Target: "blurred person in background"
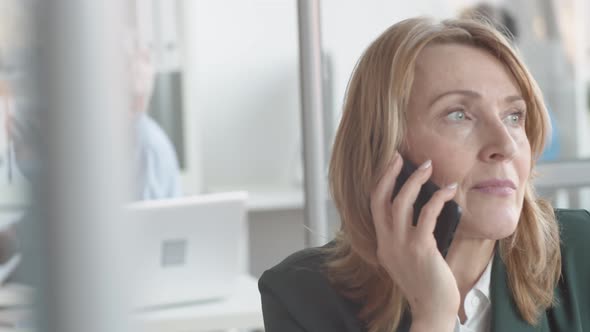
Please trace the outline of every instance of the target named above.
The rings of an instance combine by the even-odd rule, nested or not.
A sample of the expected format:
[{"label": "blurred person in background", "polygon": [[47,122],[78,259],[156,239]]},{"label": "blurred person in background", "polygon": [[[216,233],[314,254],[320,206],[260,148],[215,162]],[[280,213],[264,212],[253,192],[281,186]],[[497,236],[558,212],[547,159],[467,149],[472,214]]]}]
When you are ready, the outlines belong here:
[{"label": "blurred person in background", "polygon": [[[147,48],[142,48],[136,43],[127,43],[125,53],[129,62],[129,72],[131,87],[131,124],[132,162],[133,168],[131,174],[135,177],[131,200],[151,200],[177,197],[181,195],[180,173],[175,151],[169,139],[161,128],[146,113],[153,88],[154,74],[153,65]],[[42,141],[40,135],[42,125],[39,121],[38,106],[25,98],[26,92],[22,92],[15,99],[16,110],[9,115],[6,129],[13,145],[15,170],[19,172],[30,182],[39,175],[42,167],[38,142]],[[25,230],[23,224],[28,218],[26,214],[14,227],[10,227],[0,232],[0,264],[17,252],[21,252],[24,259],[31,259],[39,248],[21,235]],[[19,265],[13,279],[28,283],[32,279],[25,275]],[[17,90],[27,89],[22,85]]]},{"label": "blurred person in background", "polygon": [[182,195],[179,164],[174,146],[164,131],[147,113],[154,86],[155,73],[153,57],[148,47],[141,44],[137,38],[130,38],[127,47],[130,62],[132,86],[132,110],[134,137],[132,137],[135,156],[133,174],[136,174],[136,180],[137,186],[134,191],[135,199],[140,200],[146,200],[178,197]]},{"label": "blurred person in background", "polygon": [[[177,197],[181,195],[180,172],[175,150],[169,138],[159,125],[148,115],[147,111],[154,85],[154,69],[151,55],[147,47],[142,47],[137,41],[126,41],[125,52],[128,62],[130,87],[131,139],[133,154],[131,161],[133,166],[132,173],[135,177],[135,187],[133,191],[133,200],[145,200]],[[30,179],[35,169],[39,167],[38,154],[35,150],[33,137],[40,133],[40,127],[39,118],[27,101],[18,97],[15,103],[16,107],[13,113],[9,114],[7,128],[10,139],[13,144],[17,168],[26,178]]]},{"label": "blurred person in background", "polygon": [[[460,14],[460,18],[467,19],[482,20],[491,24],[499,31],[505,35],[507,39],[511,41],[517,46],[519,35],[517,20],[506,8],[483,2],[472,7],[464,9]],[[551,110],[548,108],[552,130],[546,147],[538,161],[550,161],[558,159],[560,154],[560,148],[559,129]]]}]

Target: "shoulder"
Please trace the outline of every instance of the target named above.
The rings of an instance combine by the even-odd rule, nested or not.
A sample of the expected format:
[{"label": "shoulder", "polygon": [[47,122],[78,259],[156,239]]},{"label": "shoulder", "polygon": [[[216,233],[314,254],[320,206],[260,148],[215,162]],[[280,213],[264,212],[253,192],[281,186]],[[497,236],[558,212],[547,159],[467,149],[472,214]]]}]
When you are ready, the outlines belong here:
[{"label": "shoulder", "polygon": [[331,290],[328,279],[324,272],[324,265],[327,256],[322,246],[315,248],[310,248],[299,251],[289,256],[272,268],[264,272],[259,281],[259,287],[261,291],[266,290],[270,290],[279,295],[287,296],[290,298],[306,297],[307,293],[311,294],[318,291],[326,292]]},{"label": "shoulder", "polygon": [[581,250],[583,248],[590,249],[590,214],[587,210],[579,209],[556,209],[555,212],[560,228],[562,245],[566,249],[570,247]]},{"label": "shoulder", "polygon": [[164,157],[168,160],[170,160],[176,163],[176,157],[173,145],[170,139],[161,127],[150,117],[146,114],[142,114],[138,116],[137,125],[137,141],[138,149],[140,149],[141,153],[160,158]]},{"label": "shoulder", "polygon": [[176,175],[178,171],[178,161],[176,157],[176,152],[172,143],[162,128],[151,118],[146,114],[141,114],[137,120],[137,134],[136,147],[139,158],[138,162],[145,168],[158,173],[168,173]]},{"label": "shoulder", "polygon": [[175,149],[167,135],[159,126],[155,121],[145,114],[140,114],[137,120],[136,158],[135,163],[140,171],[142,186],[146,183],[154,188],[148,189],[156,192],[148,196],[152,198],[172,197],[180,195],[180,171]]},{"label": "shoulder", "polygon": [[325,272],[325,264],[329,258],[324,247],[306,249],[296,252],[285,259],[279,264],[264,272],[259,281],[259,289],[261,294],[263,311],[266,324],[270,324],[287,312],[289,317],[305,330],[316,331],[360,331],[360,325],[356,318],[357,307],[351,302],[342,296],[331,284]]},{"label": "shoulder", "polygon": [[576,316],[575,313],[584,313],[590,311],[590,278],[590,261],[588,258],[588,252],[590,252],[590,213],[584,210],[558,209],[555,211],[560,226],[562,273],[560,280],[557,301],[559,304],[554,310],[553,316],[557,317],[561,316],[564,322],[570,319],[579,324],[580,318],[585,325],[590,323],[586,316]]},{"label": "shoulder", "polygon": [[275,266],[268,270],[277,273],[284,273],[296,270],[304,270],[316,272],[322,268],[327,256],[325,250],[326,247],[315,247],[313,248],[309,248],[298,251],[292,254]]},{"label": "shoulder", "polygon": [[[590,261],[587,256],[590,251],[590,213],[585,210],[557,209],[556,214],[560,228],[562,268],[563,277],[571,283],[581,280],[590,280]],[[585,288],[589,286],[580,284],[578,285],[570,285],[579,288]]]}]

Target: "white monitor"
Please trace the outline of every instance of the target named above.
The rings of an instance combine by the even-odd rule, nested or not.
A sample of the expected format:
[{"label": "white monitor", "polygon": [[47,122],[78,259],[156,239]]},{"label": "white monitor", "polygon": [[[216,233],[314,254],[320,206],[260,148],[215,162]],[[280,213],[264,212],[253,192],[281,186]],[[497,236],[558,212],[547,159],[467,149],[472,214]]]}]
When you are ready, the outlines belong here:
[{"label": "white monitor", "polygon": [[134,294],[132,300],[135,308],[140,309],[192,303],[219,299],[227,296],[237,277],[245,271],[248,246],[247,241],[246,206],[247,192],[232,192],[202,195],[172,199],[137,202],[126,207],[136,236],[132,241],[132,259],[133,279],[131,283]]}]

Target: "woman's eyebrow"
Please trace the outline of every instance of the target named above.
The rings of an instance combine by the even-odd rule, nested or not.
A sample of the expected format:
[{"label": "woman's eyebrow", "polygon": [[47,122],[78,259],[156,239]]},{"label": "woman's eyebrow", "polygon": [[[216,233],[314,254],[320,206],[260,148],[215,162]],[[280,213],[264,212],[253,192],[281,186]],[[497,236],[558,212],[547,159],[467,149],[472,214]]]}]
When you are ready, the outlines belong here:
[{"label": "woman's eyebrow", "polygon": [[513,102],[520,101],[525,102],[524,98],[522,96],[518,95],[513,95],[505,98],[505,102],[507,103],[511,103]]},{"label": "woman's eyebrow", "polygon": [[[465,90],[461,89],[459,90],[452,90],[445,92],[441,94],[436,97],[430,102],[429,107],[433,105],[438,101],[443,98],[447,96],[457,94],[473,98],[481,98],[482,96],[481,94],[475,91],[471,90]],[[504,98],[505,103],[510,103],[518,101],[525,101],[523,97],[519,95],[512,95]]]},{"label": "woman's eyebrow", "polygon": [[457,94],[473,98],[481,98],[481,94],[475,91],[471,90],[451,90],[441,94],[436,97],[430,102],[429,107],[433,105],[439,100],[449,95]]}]

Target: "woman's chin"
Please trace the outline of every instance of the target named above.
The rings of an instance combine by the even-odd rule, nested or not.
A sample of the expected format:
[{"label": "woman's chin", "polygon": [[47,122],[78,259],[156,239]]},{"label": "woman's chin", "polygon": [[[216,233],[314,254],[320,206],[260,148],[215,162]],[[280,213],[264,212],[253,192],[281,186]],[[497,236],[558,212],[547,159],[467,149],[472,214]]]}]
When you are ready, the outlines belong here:
[{"label": "woman's chin", "polygon": [[520,216],[520,211],[516,211],[517,209],[497,209],[493,211],[475,211],[465,212],[462,217],[458,227],[458,232],[465,236],[493,240],[499,240],[508,237],[514,233],[518,224]]}]

